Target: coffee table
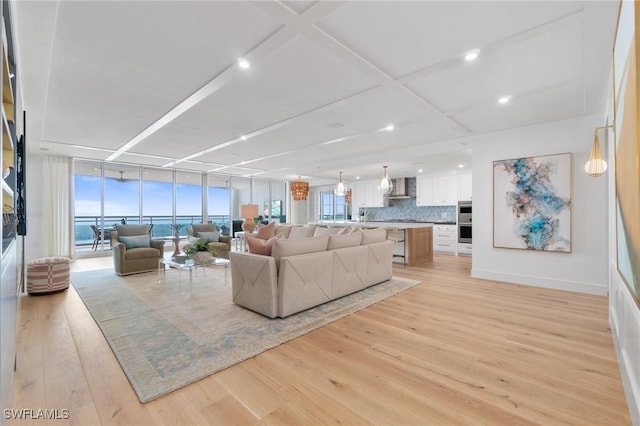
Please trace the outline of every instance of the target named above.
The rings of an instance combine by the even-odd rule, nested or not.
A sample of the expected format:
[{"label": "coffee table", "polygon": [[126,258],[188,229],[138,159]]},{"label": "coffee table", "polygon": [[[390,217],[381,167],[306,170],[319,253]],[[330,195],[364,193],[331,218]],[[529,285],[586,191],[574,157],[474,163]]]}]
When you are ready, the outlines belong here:
[{"label": "coffee table", "polygon": [[186,269],[189,273],[189,281],[192,282],[193,272],[197,267],[202,267],[205,275],[206,275],[206,266],[223,266],[225,269],[225,285],[227,285],[228,266],[230,262],[228,259],[213,257],[206,263],[197,263],[192,259],[187,259],[182,262],[177,260],[174,256],[169,258],[160,258],[158,264],[158,279],[160,282],[160,273],[163,272],[163,279],[166,274],[166,266],[179,270],[178,271],[180,281],[182,272]]}]

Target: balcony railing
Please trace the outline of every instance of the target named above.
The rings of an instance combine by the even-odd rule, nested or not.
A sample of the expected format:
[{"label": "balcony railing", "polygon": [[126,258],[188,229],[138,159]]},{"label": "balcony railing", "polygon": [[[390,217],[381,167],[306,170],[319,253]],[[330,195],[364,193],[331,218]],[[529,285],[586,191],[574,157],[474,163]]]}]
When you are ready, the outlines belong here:
[{"label": "balcony railing", "polygon": [[[74,216],[75,240],[75,246],[89,246],[93,244],[94,240],[94,233],[91,227],[93,225],[98,228],[102,228],[102,218],[99,216]],[[152,237],[156,238],[169,237],[173,236],[173,231],[172,226],[173,221],[172,216],[142,216],[142,224],[153,225],[152,230]],[[104,216],[104,228],[111,228],[118,224],[125,222],[130,225],[136,225],[140,224],[140,216]],[[226,215],[208,215],[208,221],[216,224],[222,235],[229,235],[230,223],[230,216]],[[181,235],[186,235],[187,229],[192,223],[202,223],[202,215],[183,215],[181,216],[176,216],[176,223],[185,225],[180,231]]]}]

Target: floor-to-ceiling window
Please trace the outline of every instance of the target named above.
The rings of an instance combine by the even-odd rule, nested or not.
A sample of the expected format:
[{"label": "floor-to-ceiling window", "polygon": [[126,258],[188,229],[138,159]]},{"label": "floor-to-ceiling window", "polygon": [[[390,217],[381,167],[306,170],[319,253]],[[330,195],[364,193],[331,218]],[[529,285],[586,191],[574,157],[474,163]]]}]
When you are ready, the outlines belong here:
[{"label": "floor-to-ceiling window", "polygon": [[173,236],[173,230],[171,226],[173,223],[173,170],[145,168],[143,173],[142,190],[142,219],[145,224],[152,225],[151,230],[153,238]]},{"label": "floor-to-ceiling window", "polygon": [[232,226],[229,214],[230,210],[230,180],[228,176],[208,175],[207,180],[207,211],[208,221],[215,223],[223,235],[230,235],[230,230]]},{"label": "floor-to-ceiling window", "polygon": [[137,166],[86,160],[75,160],[74,165],[75,241],[79,254],[98,253],[103,250],[110,250],[109,234],[117,223],[153,225],[151,234],[156,238],[173,236],[172,223],[186,225],[180,232],[184,235],[189,224],[206,221],[215,223],[224,235],[233,233],[233,219],[240,220],[240,204],[256,203],[262,213],[265,208],[268,214],[285,221],[286,182],[263,179],[259,181],[249,178]]},{"label": "floor-to-ceiling window", "polygon": [[345,220],[347,217],[347,206],[344,195],[340,196],[336,195],[333,190],[318,191],[319,219],[322,220]]},{"label": "floor-to-ceiling window", "polygon": [[264,179],[254,179],[253,184],[252,195],[254,204],[258,205],[259,216],[260,220],[265,220],[270,217],[271,206],[270,203],[270,188],[269,181]]},{"label": "floor-to-ceiling window", "polygon": [[105,163],[104,168],[103,190],[104,196],[104,213],[105,228],[119,223],[123,223],[133,225],[140,224],[140,168],[133,166]]},{"label": "floor-to-ceiling window", "polygon": [[202,174],[198,172],[175,171],[176,181],[176,204],[176,223],[188,226],[194,223],[203,223],[203,209]]},{"label": "floor-to-ceiling window", "polygon": [[101,164],[93,162],[76,161],[74,165],[74,210],[75,214],[74,229],[76,246],[91,248],[91,250],[102,250],[104,246],[100,231],[103,225],[102,220],[102,175]]},{"label": "floor-to-ceiling window", "polygon": [[282,181],[270,181],[271,205],[271,210],[270,217],[277,220],[281,223],[287,223],[287,214],[286,216],[287,207],[286,203],[287,197],[287,191],[286,182]]}]

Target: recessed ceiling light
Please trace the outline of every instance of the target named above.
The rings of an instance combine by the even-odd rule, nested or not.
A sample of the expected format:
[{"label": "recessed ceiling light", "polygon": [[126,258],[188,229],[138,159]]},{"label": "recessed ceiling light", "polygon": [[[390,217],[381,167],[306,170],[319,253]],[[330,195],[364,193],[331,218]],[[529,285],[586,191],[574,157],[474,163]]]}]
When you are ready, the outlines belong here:
[{"label": "recessed ceiling light", "polygon": [[395,126],[392,124],[390,124],[386,126],[385,129],[385,130],[390,131],[394,130]]},{"label": "recessed ceiling light", "polygon": [[360,176],[356,176],[356,180],[359,180],[360,178]]},{"label": "recessed ceiling light", "polygon": [[498,103],[503,104],[505,104],[509,102],[512,97],[511,95],[507,95],[509,96],[504,96],[499,98],[498,101]]},{"label": "recessed ceiling light", "polygon": [[242,58],[238,59],[238,66],[243,69],[247,69],[250,68],[250,63],[245,59]]},{"label": "recessed ceiling light", "polygon": [[241,135],[240,138],[241,140],[246,141],[248,139],[247,136],[243,135]]},{"label": "recessed ceiling light", "polygon": [[466,61],[473,61],[476,59],[477,59],[479,51],[477,50],[473,50],[475,51],[468,52],[464,57]]},{"label": "recessed ceiling light", "polygon": [[464,164],[460,164],[459,163],[458,168],[464,168]]},{"label": "recessed ceiling light", "polygon": [[423,171],[423,169],[418,169],[418,173],[422,173]]}]

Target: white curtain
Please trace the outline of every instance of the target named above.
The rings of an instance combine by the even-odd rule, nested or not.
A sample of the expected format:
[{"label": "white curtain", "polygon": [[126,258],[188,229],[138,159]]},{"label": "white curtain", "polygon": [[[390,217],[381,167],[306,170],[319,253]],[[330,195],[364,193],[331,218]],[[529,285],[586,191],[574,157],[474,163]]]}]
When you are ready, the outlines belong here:
[{"label": "white curtain", "polygon": [[73,215],[72,174],[72,159],[68,157],[56,156],[43,156],[43,207],[44,235],[48,256],[64,256],[73,258],[75,254]]}]

